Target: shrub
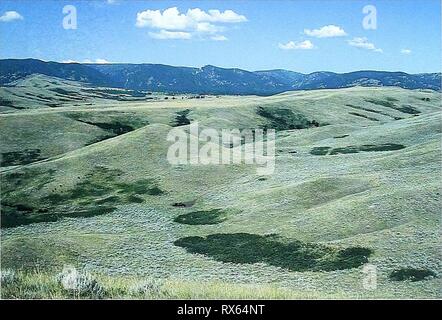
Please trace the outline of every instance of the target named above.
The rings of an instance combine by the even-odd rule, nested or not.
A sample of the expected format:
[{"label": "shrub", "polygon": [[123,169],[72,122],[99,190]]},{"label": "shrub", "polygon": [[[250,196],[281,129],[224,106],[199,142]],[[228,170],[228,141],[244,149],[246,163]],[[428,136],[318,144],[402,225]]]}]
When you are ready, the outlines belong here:
[{"label": "shrub", "polygon": [[218,209],[211,209],[213,210],[200,211],[196,211],[185,214],[181,214],[174,219],[175,222],[183,224],[196,225],[204,225],[217,224],[221,223],[226,220],[225,213]]},{"label": "shrub", "polygon": [[63,288],[68,293],[75,296],[83,297],[98,298],[102,298],[104,294],[104,289],[92,276],[92,275],[86,272],[78,272],[75,268],[71,267],[65,267],[62,272],[57,275],[56,278],[57,281]]},{"label": "shrub", "polygon": [[167,292],[164,288],[164,281],[160,279],[147,279],[137,284],[136,284],[130,288],[130,292],[131,294],[139,296],[140,295],[144,297],[155,297],[155,298],[168,296]]},{"label": "shrub", "polygon": [[4,269],[6,270],[1,270],[0,274],[1,280],[1,285],[3,286],[7,286],[16,283],[18,280],[18,278],[14,270],[8,269]]},{"label": "shrub", "polygon": [[265,126],[264,124],[263,129],[287,130],[300,129],[304,129],[314,127],[318,127],[322,125],[316,120],[309,120],[307,117],[300,113],[296,113],[290,109],[285,108],[269,107],[257,107],[256,113],[267,120]]},{"label": "shrub", "polygon": [[406,281],[408,280],[413,282],[418,281],[427,280],[437,276],[436,275],[433,271],[425,269],[405,268],[400,268],[402,269],[397,269],[392,271],[390,274],[390,280],[395,281]]},{"label": "shrub", "polygon": [[297,240],[280,238],[276,235],[263,235],[243,233],[233,233],[231,234],[212,234],[205,237],[194,236],[181,238],[175,241],[174,245],[184,248],[191,253],[204,254],[218,261],[224,262],[245,264],[264,263],[294,271],[328,271],[348,269],[358,267],[368,262],[368,257],[372,254],[372,250],[368,248],[355,247],[345,248],[339,248],[313,243],[306,243]]}]

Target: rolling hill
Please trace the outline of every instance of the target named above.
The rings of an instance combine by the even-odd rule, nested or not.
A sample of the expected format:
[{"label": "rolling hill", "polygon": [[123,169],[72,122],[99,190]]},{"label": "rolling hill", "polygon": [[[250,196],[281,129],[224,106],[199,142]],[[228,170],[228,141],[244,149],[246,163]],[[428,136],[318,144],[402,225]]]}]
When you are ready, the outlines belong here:
[{"label": "rolling hill", "polygon": [[[412,90],[395,87],[356,87],[330,90],[292,91],[270,96],[207,96],[203,99],[190,99],[188,95],[170,97],[163,95],[151,100],[134,96],[131,90],[90,87],[84,83],[39,75],[19,80],[11,87],[2,87],[1,97],[13,106],[0,109],[2,205],[1,260],[3,269],[22,270],[22,280],[2,289],[3,297],[66,297],[53,276],[67,264],[95,274],[108,297],[193,298],[255,298],[259,297],[308,298],[440,298],[440,278],[442,274],[440,245],[441,94],[432,90]],[[275,172],[268,176],[257,174],[256,165],[171,165],[167,160],[168,134],[172,128],[189,129],[189,124],[198,121],[201,128],[276,128]],[[364,267],[367,263],[376,268],[377,289],[364,289]],[[244,146],[220,144],[219,148],[227,150]],[[49,100],[60,105],[48,106]],[[140,286],[147,291],[136,291]]]}]

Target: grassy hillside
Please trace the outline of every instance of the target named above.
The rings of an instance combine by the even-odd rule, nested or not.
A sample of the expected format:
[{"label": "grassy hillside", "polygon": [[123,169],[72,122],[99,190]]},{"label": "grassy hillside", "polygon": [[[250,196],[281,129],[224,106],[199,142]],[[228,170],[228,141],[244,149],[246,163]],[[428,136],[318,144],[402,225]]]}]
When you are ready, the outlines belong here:
[{"label": "grassy hillside", "polygon": [[[269,97],[205,97],[152,95],[155,99],[126,95],[124,101],[90,93],[95,89],[42,76],[27,78],[20,86],[1,88],[1,99],[21,108],[4,106],[0,115],[2,166],[1,178],[2,212],[1,257],[2,269],[22,270],[16,283],[3,292],[4,297],[24,297],[30,286],[51,282],[48,288],[35,293],[39,298],[64,296],[51,277],[66,264],[94,273],[107,289],[131,285],[124,279],[155,279],[166,282],[171,297],[202,298],[266,297],[270,298],[349,297],[440,297],[440,250],[441,98],[438,92],[392,88],[358,88],[289,92]],[[172,127],[181,125],[185,128],[197,120],[202,128],[277,128],[275,173],[268,176],[259,176],[254,165],[170,165],[166,158],[168,146],[167,134]],[[363,267],[367,262],[377,267],[377,290],[363,289]],[[37,91],[51,101],[58,101],[60,90],[75,91],[79,101],[62,101],[62,105],[54,107],[33,97]],[[126,289],[105,297],[131,296]],[[202,280],[205,286],[194,285]]]}]

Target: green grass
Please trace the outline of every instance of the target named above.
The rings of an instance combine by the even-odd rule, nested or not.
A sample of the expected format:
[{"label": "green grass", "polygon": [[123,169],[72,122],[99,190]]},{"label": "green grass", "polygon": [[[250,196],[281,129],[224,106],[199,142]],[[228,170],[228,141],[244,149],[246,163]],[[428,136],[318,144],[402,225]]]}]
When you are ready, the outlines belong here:
[{"label": "green grass", "polygon": [[389,101],[387,98],[387,101],[378,99],[365,99],[365,101],[378,105],[397,110],[403,113],[415,115],[421,113],[421,111],[417,109],[417,108],[410,105],[405,105],[397,106],[394,102],[398,101],[397,99],[393,101],[390,97]]},{"label": "green grass", "polygon": [[[297,291],[290,288],[280,288],[272,284],[259,285],[253,284],[239,284],[217,281],[187,281],[172,279],[157,279],[148,277],[130,276],[108,276],[100,274],[92,274],[91,277],[100,291],[98,293],[91,290],[82,292],[78,290],[65,289],[57,279],[57,273],[42,272],[38,270],[24,272],[14,272],[14,277],[8,284],[2,284],[1,299],[132,299],[301,299],[316,299],[322,297],[312,290]],[[349,297],[346,291],[329,293],[325,297],[336,299],[344,299]]]},{"label": "green grass", "polygon": [[[345,105],[354,109],[365,111],[382,115],[392,118],[395,120],[400,120],[404,118],[400,117],[399,117],[391,115],[388,113],[370,108],[358,106],[350,104],[347,104]],[[396,101],[397,99],[393,100]]]}]

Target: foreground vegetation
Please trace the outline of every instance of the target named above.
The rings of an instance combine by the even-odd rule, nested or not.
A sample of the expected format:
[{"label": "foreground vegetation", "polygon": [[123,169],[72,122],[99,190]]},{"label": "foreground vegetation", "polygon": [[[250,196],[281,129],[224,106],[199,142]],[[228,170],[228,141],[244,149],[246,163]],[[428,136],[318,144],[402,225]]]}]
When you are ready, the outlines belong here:
[{"label": "foreground vegetation", "polygon": [[[308,299],[320,298],[319,294],[312,291],[299,292],[273,285],[257,285],[235,284],[215,281],[205,282],[186,281],[169,279],[158,279],[138,277],[113,277],[100,275],[80,274],[75,281],[75,287],[65,288],[58,274],[37,271],[15,272],[8,270],[7,280],[2,278],[1,299],[8,299],[295,299],[299,298]],[[329,298],[345,298],[346,294],[330,294]]]},{"label": "foreground vegetation", "polygon": [[[314,290],[298,290],[288,287],[284,287],[274,284],[240,284],[218,281],[185,281],[178,279],[160,279],[136,276],[111,276],[92,274],[83,271],[68,279],[68,286],[63,280],[63,274],[44,272],[38,270],[24,271],[3,270],[0,294],[0,299],[322,299],[356,299],[379,298],[395,298],[394,291],[387,295],[381,295],[376,291],[364,290],[357,294],[352,293],[344,290],[325,293]],[[426,298],[419,295],[418,291],[413,289],[409,292],[416,298]]]}]

